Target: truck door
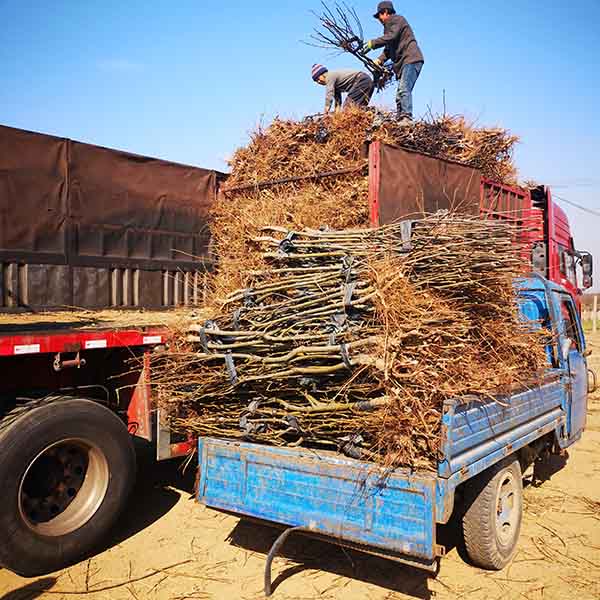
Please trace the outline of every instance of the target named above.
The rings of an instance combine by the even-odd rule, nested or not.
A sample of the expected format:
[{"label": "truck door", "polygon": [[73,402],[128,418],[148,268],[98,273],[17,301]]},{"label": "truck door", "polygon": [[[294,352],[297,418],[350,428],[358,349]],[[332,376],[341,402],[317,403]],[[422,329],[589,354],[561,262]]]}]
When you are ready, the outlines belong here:
[{"label": "truck door", "polygon": [[570,295],[563,293],[557,293],[560,313],[559,329],[560,337],[559,353],[564,366],[569,372],[570,384],[568,392],[569,398],[569,408],[567,412],[567,427],[569,444],[581,436],[586,424],[587,402],[587,363],[583,355],[585,348],[581,325],[575,305]]}]

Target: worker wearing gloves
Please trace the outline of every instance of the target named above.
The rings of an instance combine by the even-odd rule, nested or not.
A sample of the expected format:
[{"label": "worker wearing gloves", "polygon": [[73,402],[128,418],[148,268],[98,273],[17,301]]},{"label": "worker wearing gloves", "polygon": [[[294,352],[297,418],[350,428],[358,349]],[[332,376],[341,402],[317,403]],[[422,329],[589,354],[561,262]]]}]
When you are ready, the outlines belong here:
[{"label": "worker wearing gloves", "polygon": [[393,3],[389,1],[381,1],[377,7],[377,12],[373,16],[383,24],[384,30],[384,36],[371,40],[365,44],[363,50],[366,54],[373,49],[384,48],[383,53],[375,62],[382,65],[388,60],[393,61],[393,69],[398,81],[398,87],[396,99],[398,118],[401,124],[409,124],[412,120],[413,103],[412,92],[417,79],[424,63],[423,55],[417,43],[412,29],[404,17],[396,14]]},{"label": "worker wearing gloves", "polygon": [[344,108],[352,104],[367,108],[374,89],[372,78],[367,74],[363,72],[351,70],[344,70],[330,71],[322,65],[316,64],[312,68],[312,79],[317,83],[326,87],[325,113],[330,112],[333,103],[336,110],[342,107],[342,93],[347,93],[347,97],[344,104]]}]

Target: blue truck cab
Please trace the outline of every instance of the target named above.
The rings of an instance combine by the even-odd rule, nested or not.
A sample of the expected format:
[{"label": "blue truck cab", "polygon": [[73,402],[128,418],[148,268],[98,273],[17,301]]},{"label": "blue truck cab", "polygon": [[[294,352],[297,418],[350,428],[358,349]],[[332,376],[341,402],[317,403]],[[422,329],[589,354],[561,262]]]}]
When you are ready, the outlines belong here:
[{"label": "blue truck cab", "polygon": [[[586,421],[588,378],[585,341],[578,312],[571,296],[562,288],[536,275],[515,283],[522,317],[552,333],[547,346],[548,367],[542,380],[528,388],[497,399],[474,397],[447,401],[442,410],[442,455],[435,472],[417,472],[406,469],[387,470],[373,463],[352,459],[330,452],[296,448],[278,448],[248,443],[207,438],[199,439],[199,469],[198,502],[215,509],[288,527],[268,556],[265,591],[270,594],[270,560],[289,532],[297,531],[434,571],[445,550],[436,540],[437,525],[448,523],[453,513],[462,518],[464,542],[472,563],[487,569],[502,569],[516,553],[522,515],[522,474],[527,467],[551,453],[560,453],[581,437]],[[460,510],[454,510],[456,497],[461,497]]]}]

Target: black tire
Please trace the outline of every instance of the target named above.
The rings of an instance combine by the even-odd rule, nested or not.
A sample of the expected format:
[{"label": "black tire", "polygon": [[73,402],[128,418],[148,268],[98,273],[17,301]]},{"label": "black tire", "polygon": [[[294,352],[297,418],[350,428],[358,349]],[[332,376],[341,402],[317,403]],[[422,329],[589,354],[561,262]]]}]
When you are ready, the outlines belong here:
[{"label": "black tire", "polygon": [[519,462],[515,457],[508,457],[490,468],[467,483],[465,490],[465,511],[463,517],[463,534],[466,550],[470,559],[476,566],[491,570],[501,570],[511,561],[516,552],[521,527],[523,508],[522,474]]},{"label": "black tire", "polygon": [[58,397],[29,403],[12,411],[0,421],[0,488],[2,495],[0,506],[0,564],[22,576],[36,576],[58,570],[84,557],[101,542],[114,524],[126,503],[135,481],[136,465],[132,442],[123,422],[106,407],[87,399]]}]

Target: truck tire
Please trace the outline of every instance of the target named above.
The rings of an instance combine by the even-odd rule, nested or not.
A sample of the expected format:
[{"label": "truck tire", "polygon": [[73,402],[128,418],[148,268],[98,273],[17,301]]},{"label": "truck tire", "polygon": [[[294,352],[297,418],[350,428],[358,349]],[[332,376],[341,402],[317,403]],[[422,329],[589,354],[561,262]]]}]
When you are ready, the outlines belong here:
[{"label": "truck tire", "polygon": [[475,565],[488,570],[500,570],[510,562],[516,552],[521,525],[523,508],[522,475],[519,461],[513,457],[508,457],[485,471],[466,484],[465,493],[465,510],[463,518],[463,535],[468,556]]},{"label": "truck tire", "polygon": [[36,576],[58,570],[82,558],[98,545],[114,524],[126,503],[134,482],[136,467],[133,446],[124,423],[107,408],[91,400],[78,398],[55,397],[22,405],[3,417],[0,423],[0,489],[2,493],[0,510],[0,564],[22,576]]}]

